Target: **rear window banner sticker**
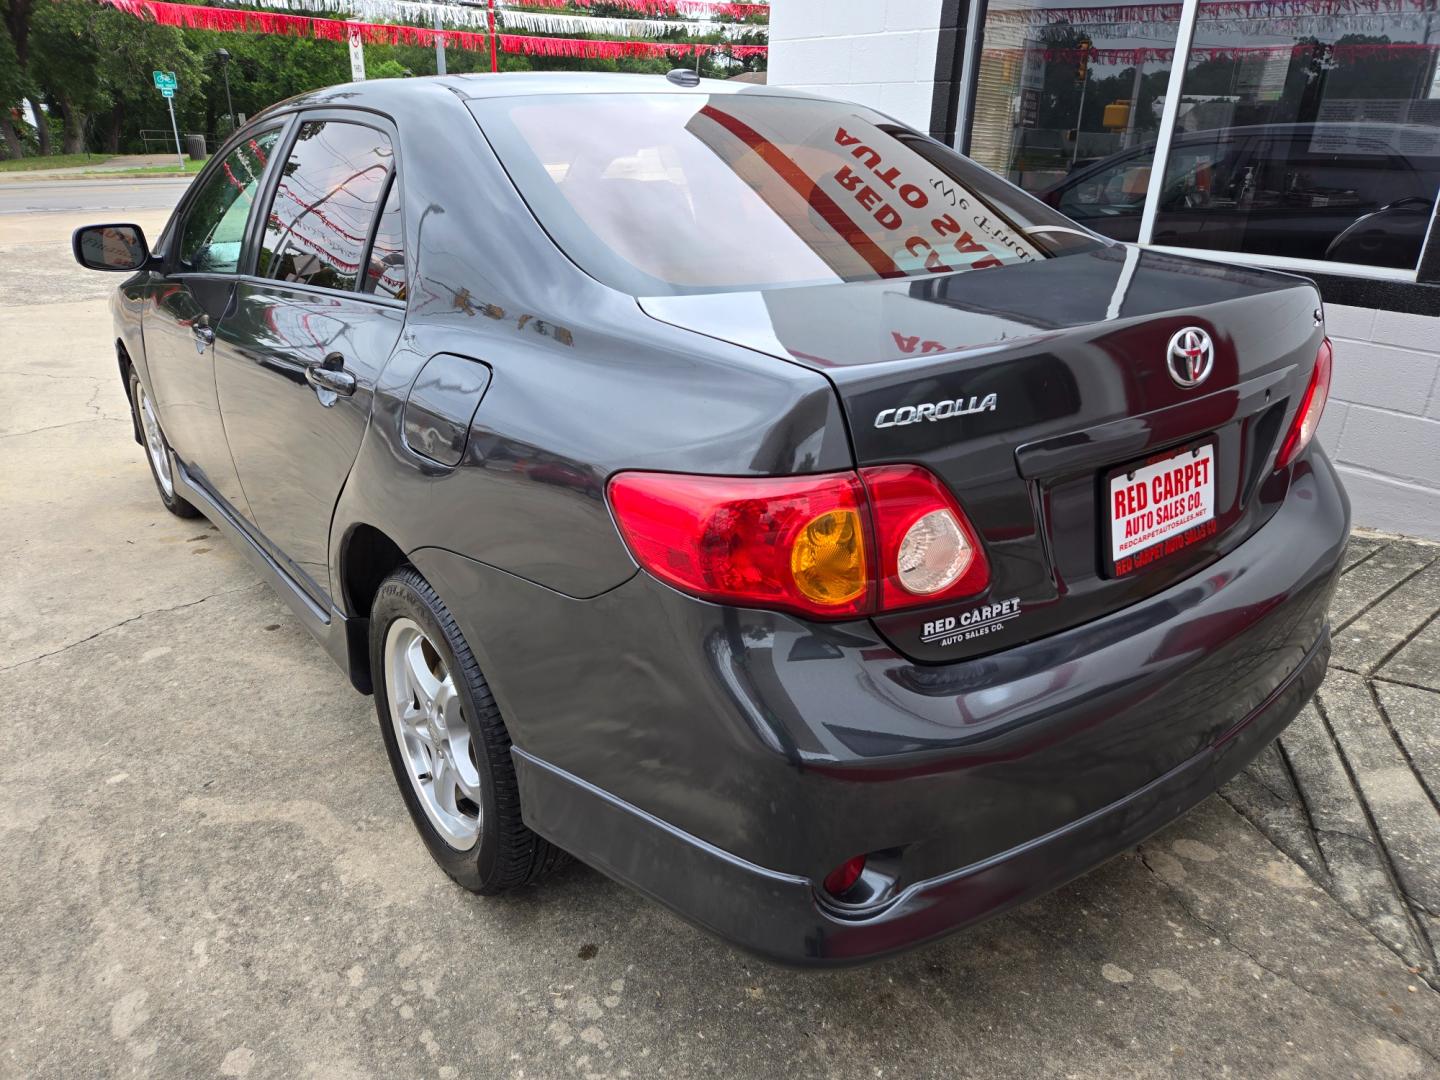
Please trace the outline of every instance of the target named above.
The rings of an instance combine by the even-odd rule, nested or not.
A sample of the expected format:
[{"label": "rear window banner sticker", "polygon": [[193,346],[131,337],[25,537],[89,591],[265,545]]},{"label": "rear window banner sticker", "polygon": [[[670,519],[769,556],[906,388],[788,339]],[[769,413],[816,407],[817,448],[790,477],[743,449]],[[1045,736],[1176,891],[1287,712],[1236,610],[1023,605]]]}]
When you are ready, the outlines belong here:
[{"label": "rear window banner sticker", "polygon": [[[820,246],[818,253],[842,276],[846,276],[858,253],[881,277],[987,268],[1040,258],[1039,252],[957,183],[885,131],[853,114],[818,125],[781,110],[750,108],[745,101],[711,102],[692,118],[686,128],[738,171],[745,153],[735,151],[735,138],[810,204],[810,227],[829,231],[835,243]],[[779,215],[786,216],[773,184],[763,184],[755,189]]]}]

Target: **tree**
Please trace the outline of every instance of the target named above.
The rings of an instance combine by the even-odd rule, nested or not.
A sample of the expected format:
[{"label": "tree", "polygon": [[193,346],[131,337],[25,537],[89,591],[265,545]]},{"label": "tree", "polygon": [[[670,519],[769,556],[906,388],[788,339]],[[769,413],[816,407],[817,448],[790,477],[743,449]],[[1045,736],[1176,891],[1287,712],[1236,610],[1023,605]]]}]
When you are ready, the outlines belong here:
[{"label": "tree", "polygon": [[95,117],[105,114],[108,149],[118,150],[130,115],[168,127],[167,111],[152,86],[152,70],[174,70],[194,101],[203,102],[205,68],[179,28],[161,26],[85,0],[48,0],[35,10],[31,26],[29,71],[47,99],[59,110],[63,124],[63,153],[84,152]]},{"label": "tree", "polygon": [[104,139],[105,148],[114,154],[121,151],[128,134],[141,126],[168,127],[168,110],[153,84],[153,70],[174,71],[181,87],[175,102],[179,122],[188,130],[207,130],[206,95],[209,73],[203,57],[180,28],[155,25],[107,8],[101,8],[95,25],[105,53],[99,76],[109,102]]},{"label": "tree", "polygon": [[367,79],[402,78],[413,74],[412,70],[407,68],[399,61],[393,58],[386,58],[378,63],[371,65],[367,65]]},{"label": "tree", "polygon": [[35,11],[31,25],[29,68],[34,71],[45,95],[60,111],[63,124],[62,153],[81,153],[84,149],[88,116],[108,103],[98,77],[101,60],[99,43],[91,25],[99,9],[85,0],[48,0]]},{"label": "tree", "polygon": [[28,102],[37,120],[37,139],[41,154],[49,152],[50,140],[44,112],[32,81],[28,76],[29,38],[34,0],[0,0],[0,12],[3,16],[3,30],[4,44],[0,46],[0,64],[6,69],[0,76],[0,103],[5,113],[6,126],[13,130],[10,114]]},{"label": "tree", "polygon": [[[250,116],[277,102],[303,92],[350,80],[347,43],[286,36],[208,31],[185,31],[186,41],[202,61],[208,74],[209,100],[204,104],[209,113],[195,121],[215,131],[226,110],[224,88],[216,53],[222,46],[230,53],[229,78],[236,113]],[[367,64],[372,58],[372,48],[366,47]],[[430,71],[415,69],[422,74]]]},{"label": "tree", "polygon": [[13,38],[7,24],[0,31],[0,139],[3,143],[7,157],[17,158],[24,156],[24,148],[13,118],[26,97],[26,79],[16,54]]},{"label": "tree", "polygon": [[[160,26],[90,0],[0,0],[4,31],[0,39],[0,136],[6,153],[17,153],[27,137],[10,116],[28,97],[42,123],[38,132],[42,153],[49,152],[42,100],[62,119],[64,149],[73,153],[91,144],[116,153],[140,148],[142,129],[170,127],[164,100],[153,89],[150,72],[159,69],[176,71],[180,86],[174,105],[182,131],[224,132],[226,107],[223,78],[216,53],[223,46],[231,55],[228,73],[236,113],[249,116],[287,97],[350,79],[346,43],[290,36],[194,30]],[[500,54],[499,65],[503,71],[550,70],[662,72],[677,66],[693,66],[696,58],[677,55],[681,40],[674,40],[677,54],[653,59],[583,59]],[[365,49],[371,78],[434,74],[435,56],[432,47],[371,45]],[[764,68],[764,57],[750,57],[742,64],[708,52],[700,58],[701,75],[724,77],[742,69]],[[447,67],[454,73],[489,70],[489,52],[452,50],[447,52]],[[764,43],[766,26],[746,20],[744,44]],[[594,11],[633,14],[630,9],[596,0]],[[702,41],[724,44],[725,37],[713,33]],[[669,37],[679,39],[689,37],[679,28]]]}]

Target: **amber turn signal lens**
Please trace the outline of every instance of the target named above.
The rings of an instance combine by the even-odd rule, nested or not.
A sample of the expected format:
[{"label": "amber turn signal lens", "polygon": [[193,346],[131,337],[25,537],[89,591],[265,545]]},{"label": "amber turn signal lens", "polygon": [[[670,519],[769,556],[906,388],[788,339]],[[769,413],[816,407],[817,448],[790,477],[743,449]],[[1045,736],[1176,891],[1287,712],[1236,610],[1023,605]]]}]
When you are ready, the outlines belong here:
[{"label": "amber turn signal lens", "polygon": [[839,605],[854,600],[864,592],[868,585],[864,548],[864,533],[856,510],[846,508],[829,511],[813,518],[801,528],[792,545],[790,563],[796,586],[805,597],[818,604]]}]

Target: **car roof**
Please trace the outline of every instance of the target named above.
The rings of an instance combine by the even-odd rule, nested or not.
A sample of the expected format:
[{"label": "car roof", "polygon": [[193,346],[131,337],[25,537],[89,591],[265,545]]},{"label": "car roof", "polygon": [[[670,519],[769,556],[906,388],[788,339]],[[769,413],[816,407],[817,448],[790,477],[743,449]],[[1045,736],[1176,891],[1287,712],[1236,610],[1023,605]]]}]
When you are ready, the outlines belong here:
[{"label": "car roof", "polygon": [[384,108],[439,95],[466,101],[489,98],[567,94],[578,95],[641,93],[692,94],[704,96],[740,94],[785,97],[815,97],[801,90],[704,78],[693,86],[680,85],[661,75],[577,72],[486,72],[395,79],[391,78],[339,84],[303,93],[272,105],[256,116],[302,107],[341,106]]},{"label": "car roof", "polygon": [[[729,80],[701,79],[691,87],[671,81],[666,75],[574,72],[515,72],[510,73],[475,73],[444,77],[454,89],[468,99],[502,96],[553,94],[635,93],[688,93],[703,94],[768,93],[764,84],[734,83]],[[785,91],[767,90],[772,95]]]}]

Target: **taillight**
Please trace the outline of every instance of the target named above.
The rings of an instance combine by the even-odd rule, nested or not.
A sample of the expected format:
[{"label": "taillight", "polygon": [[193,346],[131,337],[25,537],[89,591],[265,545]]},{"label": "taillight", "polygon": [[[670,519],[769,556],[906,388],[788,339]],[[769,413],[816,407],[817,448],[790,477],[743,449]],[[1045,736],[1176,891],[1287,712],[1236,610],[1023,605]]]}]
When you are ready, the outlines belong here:
[{"label": "taillight", "polygon": [[619,473],[609,481],[609,499],[618,527],[638,562],[650,573],[685,592],[716,602],[786,610],[817,618],[847,618],[972,595],[988,585],[989,569],[975,532],[957,503],[930,472],[907,464],[804,477],[740,478],[637,472]]},{"label": "taillight", "polygon": [[781,478],[737,478],[627,472],[611,478],[608,495],[618,526],[639,563],[655,576],[690,594],[724,603],[780,608],[823,617],[853,616],[870,610],[872,588],[868,569],[865,491],[853,473]]},{"label": "taillight", "polygon": [[864,468],[860,473],[868,491],[877,534],[876,545],[880,588],[879,609],[888,610],[938,602],[943,599],[978,594],[989,584],[989,568],[977,538],[962,510],[933,474],[913,464]]},{"label": "taillight", "polygon": [[1317,353],[1313,373],[1291,427],[1286,436],[1277,459],[1276,468],[1282,468],[1291,463],[1305,448],[1313,438],[1327,402],[1332,370],[1332,348],[1328,338],[1323,340]]}]

